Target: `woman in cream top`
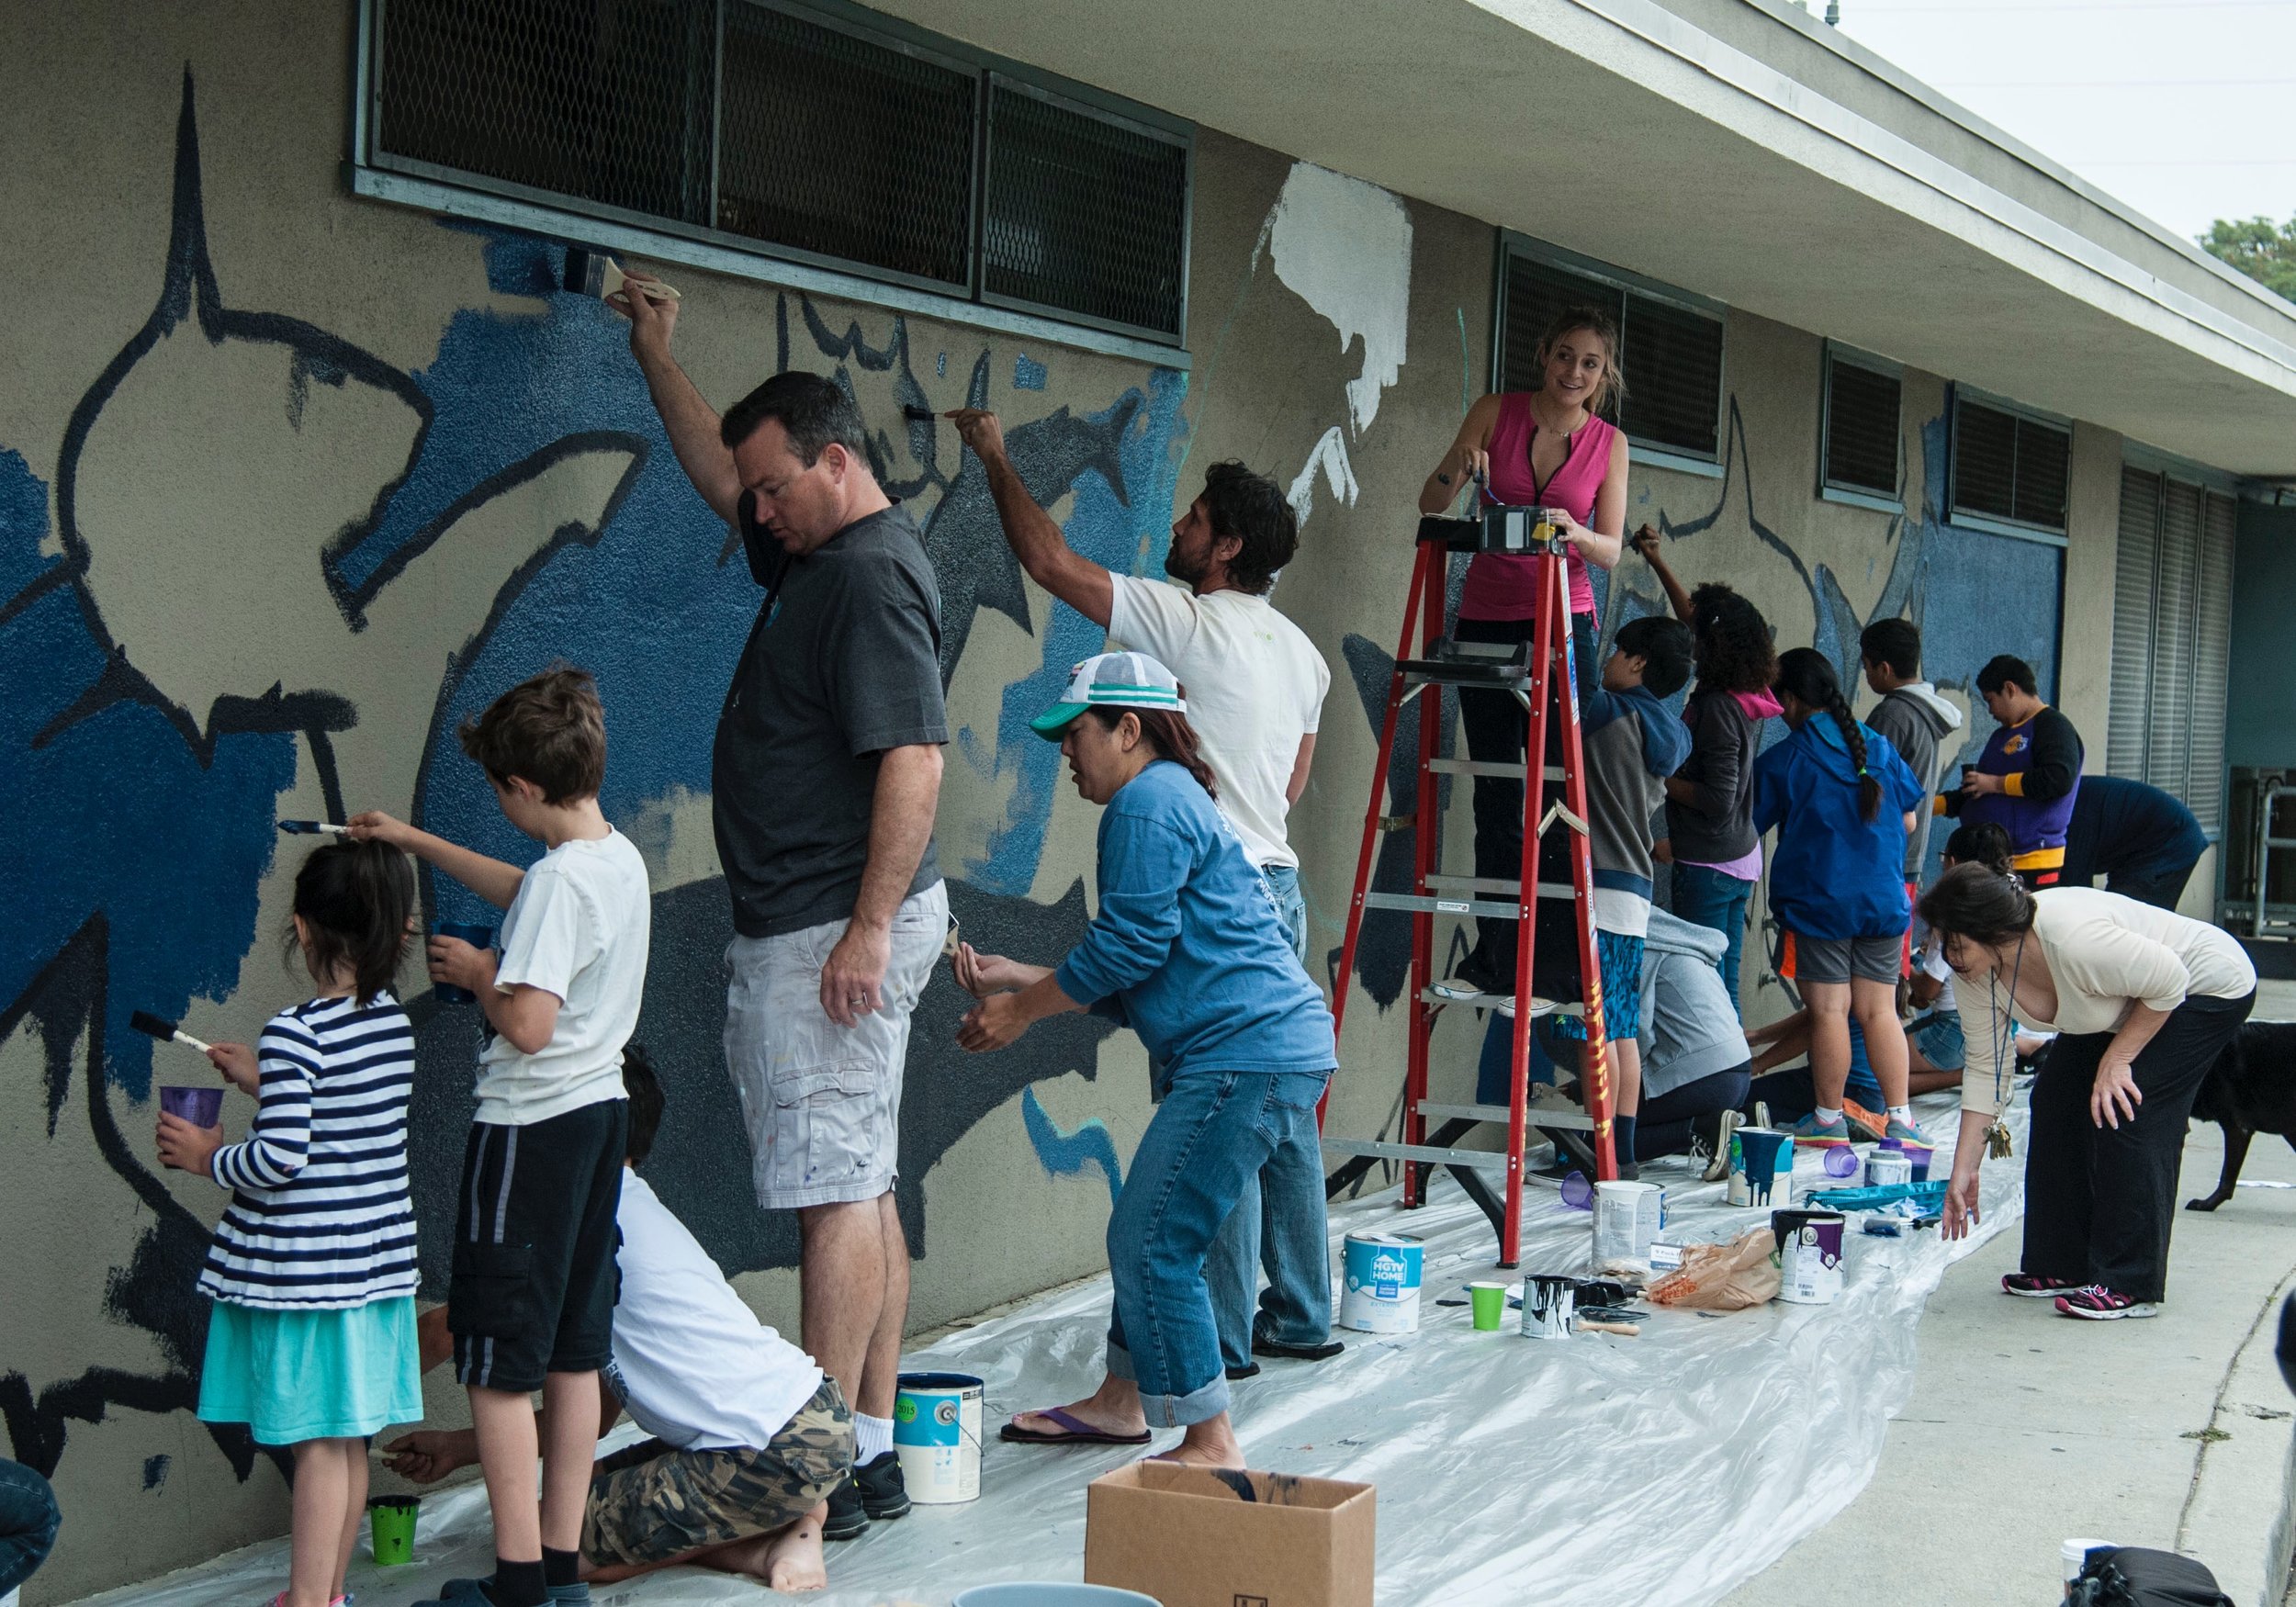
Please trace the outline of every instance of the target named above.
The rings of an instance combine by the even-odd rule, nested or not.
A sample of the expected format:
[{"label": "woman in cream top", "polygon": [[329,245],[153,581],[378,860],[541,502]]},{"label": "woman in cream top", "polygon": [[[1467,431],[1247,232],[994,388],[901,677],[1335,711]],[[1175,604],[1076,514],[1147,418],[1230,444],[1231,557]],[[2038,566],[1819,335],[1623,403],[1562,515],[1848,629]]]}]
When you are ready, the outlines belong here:
[{"label": "woman in cream top", "polygon": [[2003,1279],[2006,1293],[2053,1299],[2061,1314],[2096,1319],[2155,1315],[2162,1298],[2178,1172],[2189,1109],[2201,1081],[2253,1006],[2257,973],[2243,949],[2222,929],[2104,891],[2069,887],[2032,893],[2014,879],[1974,863],[1949,871],[1921,901],[1920,916],[1937,933],[1954,972],[1967,1046],[1960,1135],[1944,1206],[1945,1236],[1960,1238],[1977,1217],[1977,1171],[2012,1083],[2016,1023],[2058,1033],[2032,1090],[2027,1175],[2027,1215],[2021,1270]]}]

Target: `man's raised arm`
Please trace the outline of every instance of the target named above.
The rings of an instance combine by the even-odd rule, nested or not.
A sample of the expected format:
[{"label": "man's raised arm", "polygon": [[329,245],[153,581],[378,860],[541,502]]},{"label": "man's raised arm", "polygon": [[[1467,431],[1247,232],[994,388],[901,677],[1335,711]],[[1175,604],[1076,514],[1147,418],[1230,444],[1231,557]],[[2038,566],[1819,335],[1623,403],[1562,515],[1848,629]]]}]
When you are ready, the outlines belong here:
[{"label": "man's raised arm", "polygon": [[1022,567],[1031,579],[1103,630],[1109,626],[1114,590],[1109,570],[1069,548],[1058,524],[1032,498],[1007,454],[1000,423],[994,412],[965,408],[950,414],[962,439],[982,462],[1005,534]]},{"label": "man's raised arm", "polygon": [[[630,344],[678,458],[691,483],[715,512],[729,524],[736,524],[742,490],[730,450],[722,443],[720,413],[706,402],[671,354],[670,343],[681,304],[673,299],[658,299],[636,288],[620,291],[604,299],[631,322]],[[625,274],[625,280],[635,287],[656,282],[644,275]]]}]

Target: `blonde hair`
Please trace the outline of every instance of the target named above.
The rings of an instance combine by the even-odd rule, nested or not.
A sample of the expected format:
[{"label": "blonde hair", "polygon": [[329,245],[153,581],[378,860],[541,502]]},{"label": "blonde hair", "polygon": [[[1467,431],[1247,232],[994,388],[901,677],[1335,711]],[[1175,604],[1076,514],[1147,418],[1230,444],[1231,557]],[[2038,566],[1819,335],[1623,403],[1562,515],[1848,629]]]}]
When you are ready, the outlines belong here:
[{"label": "blonde hair", "polygon": [[1581,330],[1592,332],[1604,344],[1605,351],[1604,372],[1588,405],[1591,412],[1603,413],[1626,396],[1627,388],[1619,359],[1619,332],[1615,322],[1608,313],[1590,304],[1566,308],[1550,321],[1537,347],[1538,388],[1543,388],[1547,369],[1556,347],[1566,336]]}]

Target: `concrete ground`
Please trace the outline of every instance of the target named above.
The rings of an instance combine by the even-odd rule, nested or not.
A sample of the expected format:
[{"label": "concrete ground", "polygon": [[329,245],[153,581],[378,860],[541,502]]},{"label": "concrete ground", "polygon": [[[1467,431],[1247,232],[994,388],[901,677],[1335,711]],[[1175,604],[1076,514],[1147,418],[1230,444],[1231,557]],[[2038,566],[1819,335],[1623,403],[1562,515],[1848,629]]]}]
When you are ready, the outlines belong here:
[{"label": "concrete ground", "polygon": [[[2204,1561],[2239,1607],[2280,1607],[2293,1511],[2291,1397],[2273,1361],[2279,1303],[2296,1285],[2296,1152],[2279,1138],[2257,1140],[2242,1178],[2291,1186],[2242,1189],[2212,1216],[2180,1211],[2173,1231],[2170,1299],[2158,1319],[2098,1324],[2059,1318],[2045,1302],[2012,1299],[1998,1292],[2000,1274],[2016,1269],[2020,1234],[2008,1231],[1949,1270],[1922,1315],[1914,1396],[1889,1428],[1880,1468],[1852,1505],[1727,1600],[1729,1607],[1790,1607],[1841,1601],[1847,1585],[1895,1601],[2025,1607],[2059,1599],[2059,1543],[2076,1535],[2180,1551]],[[2187,1145],[2180,1199],[2209,1193],[2220,1174],[2219,1129],[2197,1126]],[[2265,983],[2257,1018],[2296,1019],[2296,983]]]}]

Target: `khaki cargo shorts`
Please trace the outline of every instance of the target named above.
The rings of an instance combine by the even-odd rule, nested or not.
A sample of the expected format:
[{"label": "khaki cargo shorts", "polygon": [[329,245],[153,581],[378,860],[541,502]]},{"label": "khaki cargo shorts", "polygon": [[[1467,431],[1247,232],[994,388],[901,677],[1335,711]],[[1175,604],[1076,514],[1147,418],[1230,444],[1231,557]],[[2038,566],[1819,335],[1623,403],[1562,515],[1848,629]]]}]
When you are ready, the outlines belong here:
[{"label": "khaki cargo shorts", "polygon": [[897,1171],[898,1118],[911,1016],[942,952],[949,927],[946,883],[942,882],[905,900],[891,925],[891,959],[881,993],[882,1007],[849,1028],[838,1026],[821,1008],[819,973],[848,924],[840,920],[761,939],[737,936],[726,950],[727,1009],[724,1043],[726,1062],[742,1106],[753,1156],[753,1183],[760,1208],[776,1210],[872,1200],[892,1189]]}]

